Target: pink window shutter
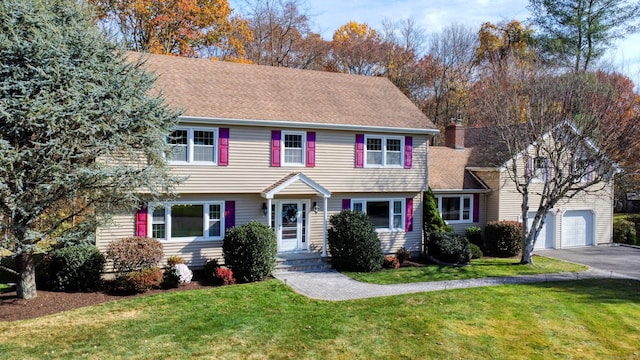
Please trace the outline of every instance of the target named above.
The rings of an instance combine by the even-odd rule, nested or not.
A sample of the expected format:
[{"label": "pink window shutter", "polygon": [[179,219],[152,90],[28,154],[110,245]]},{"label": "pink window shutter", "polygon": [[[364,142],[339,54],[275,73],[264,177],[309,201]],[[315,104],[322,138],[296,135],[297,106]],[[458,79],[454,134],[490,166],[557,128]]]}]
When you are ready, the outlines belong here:
[{"label": "pink window shutter", "polygon": [[355,155],[355,167],[358,168],[363,168],[364,166],[364,134],[356,134]]},{"label": "pink window shutter", "polygon": [[271,167],[281,167],[281,130],[273,130],[271,138],[272,142],[271,143]]},{"label": "pink window shutter", "polygon": [[408,232],[412,232],[413,230],[413,198],[406,198],[406,203],[405,224],[405,231]]},{"label": "pink window shutter", "polygon": [[225,223],[225,230],[231,228],[235,226],[235,201],[231,200],[227,201],[225,201],[225,209],[224,213]]},{"label": "pink window shutter", "polygon": [[473,201],[473,222],[475,223],[479,222],[479,217],[480,203],[479,198],[480,198],[479,194],[474,194]]},{"label": "pink window shutter", "polygon": [[534,158],[532,157],[528,157],[526,162],[525,165],[525,176],[528,178],[532,177],[534,169],[533,170],[534,164]]},{"label": "pink window shutter", "polygon": [[316,143],[316,133],[314,132],[307,132],[306,147],[306,166],[309,167],[315,167],[315,161],[316,149],[315,151]]},{"label": "pink window shutter", "polygon": [[411,169],[412,167],[412,136],[406,136],[405,138],[404,151],[404,168],[407,169]]},{"label": "pink window shutter", "polygon": [[219,132],[218,161],[218,166],[228,166],[229,162],[229,128],[219,128]]},{"label": "pink window shutter", "polygon": [[147,211],[147,207],[143,207],[137,211],[135,221],[136,221],[135,234],[136,236],[145,237],[147,236],[147,218],[148,220]]}]

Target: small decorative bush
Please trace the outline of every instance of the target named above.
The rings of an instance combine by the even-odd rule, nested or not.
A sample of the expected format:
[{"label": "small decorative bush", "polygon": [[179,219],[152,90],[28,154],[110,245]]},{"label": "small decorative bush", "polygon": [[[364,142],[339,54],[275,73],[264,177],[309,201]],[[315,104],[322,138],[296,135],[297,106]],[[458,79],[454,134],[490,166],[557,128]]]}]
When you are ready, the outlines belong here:
[{"label": "small decorative bush", "polygon": [[179,287],[180,283],[180,276],[176,268],[172,266],[166,266],[163,272],[163,276],[162,287],[166,289]]},{"label": "small decorative bush", "polygon": [[127,293],[137,293],[144,292],[150,289],[158,288],[162,285],[163,279],[163,271],[158,267],[153,267],[129,272],[126,276],[116,280],[117,290]]},{"label": "small decorative bush", "polygon": [[637,243],[637,235],[635,225],[633,222],[625,219],[614,219],[613,224],[613,241],[617,243],[621,243],[625,244],[636,245]]},{"label": "small decorative bush", "polygon": [[62,291],[88,291],[100,288],[102,284],[102,274],[104,269],[105,259],[104,255],[93,245],[75,245],[57,249],[51,252],[47,259],[46,266],[48,267],[46,272],[48,278],[47,282],[53,290]]},{"label": "small decorative bush", "polygon": [[466,238],[456,234],[442,232],[438,233],[432,233],[431,240],[428,244],[428,255],[433,257],[442,262],[454,264],[466,264],[470,262],[471,253],[470,255],[469,243]]},{"label": "small decorative bush", "polygon": [[465,229],[465,236],[470,243],[473,244],[477,245],[479,247],[483,247],[482,230],[480,227],[476,226],[470,226]]},{"label": "small decorative bush", "polygon": [[184,260],[182,257],[174,255],[175,256],[169,256],[171,257],[167,258],[167,265],[172,267],[178,264],[184,264]]},{"label": "small decorative bush", "polygon": [[107,257],[113,261],[113,267],[117,277],[122,277],[133,271],[137,271],[148,268],[157,267],[163,256],[163,248],[161,243],[155,239],[143,237],[128,237],[111,242],[107,249]]},{"label": "small decorative bush", "polygon": [[402,264],[407,260],[411,259],[411,255],[410,252],[403,247],[396,251],[395,257],[396,257],[400,264],[401,265]]},{"label": "small decorative bush", "polygon": [[225,264],[232,270],[236,278],[240,282],[252,282],[262,280],[272,272],[275,266],[277,251],[277,240],[274,231],[270,227],[264,224],[253,220],[246,224],[232,228],[226,234],[223,243],[223,255],[225,260]]},{"label": "small decorative bush", "polygon": [[214,284],[219,285],[232,285],[236,283],[236,280],[233,275],[233,271],[231,269],[221,268],[223,267],[218,267],[215,272],[214,277]]},{"label": "small decorative bush", "polygon": [[512,257],[517,255],[521,252],[522,248],[521,238],[522,234],[522,224],[514,221],[499,221],[497,222],[490,222],[485,227],[485,253],[498,257]]},{"label": "small decorative bush", "polygon": [[385,257],[383,263],[383,268],[390,269],[398,269],[401,265],[399,260],[396,256],[390,255],[386,256]]},{"label": "small decorative bush", "polygon": [[381,247],[381,243],[376,233],[375,228],[367,216],[361,212],[348,210],[344,210],[339,213],[332,215],[330,219],[331,226],[328,230],[328,243],[331,256],[331,264],[336,270],[343,271],[350,271],[369,272],[378,270],[383,266],[384,257]]},{"label": "small decorative bush", "polygon": [[206,280],[212,283],[214,282],[216,274],[217,269],[221,267],[219,264],[218,259],[211,259],[206,262],[203,268],[203,275]]},{"label": "small decorative bush", "polygon": [[479,259],[483,257],[483,253],[480,247],[475,244],[471,243],[470,242],[469,246],[471,257],[471,259]]}]

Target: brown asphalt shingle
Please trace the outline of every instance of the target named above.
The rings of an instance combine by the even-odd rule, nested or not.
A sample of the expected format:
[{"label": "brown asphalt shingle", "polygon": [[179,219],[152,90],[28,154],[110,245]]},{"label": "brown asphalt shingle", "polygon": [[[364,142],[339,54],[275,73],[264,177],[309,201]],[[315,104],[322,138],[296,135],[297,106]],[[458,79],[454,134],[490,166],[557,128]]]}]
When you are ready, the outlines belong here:
[{"label": "brown asphalt shingle", "polygon": [[[436,129],[433,123],[397,88],[386,78],[274,67],[223,62],[206,59],[197,59],[172,56],[143,54],[147,68],[157,75],[156,87],[161,90],[170,105],[184,110],[184,116],[227,119],[264,120],[417,129]],[[131,58],[142,54],[130,53]]]},{"label": "brown asphalt shingle", "polygon": [[443,146],[433,146],[428,149],[429,155],[429,186],[434,190],[458,190],[485,189],[485,187],[476,180],[465,168],[472,165],[470,162],[473,154],[473,149],[467,148],[462,150],[458,150]]}]

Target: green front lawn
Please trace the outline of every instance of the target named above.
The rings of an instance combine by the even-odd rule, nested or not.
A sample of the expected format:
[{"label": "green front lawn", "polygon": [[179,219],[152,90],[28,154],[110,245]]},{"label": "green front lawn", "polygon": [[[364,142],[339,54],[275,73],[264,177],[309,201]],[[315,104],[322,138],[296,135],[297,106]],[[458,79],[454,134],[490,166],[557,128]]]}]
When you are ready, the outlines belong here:
[{"label": "green front lawn", "polygon": [[163,294],[114,302],[36,319],[9,323],[0,321],[0,359],[59,359],[74,358],[106,359],[119,358],[144,359],[176,359],[193,358],[222,359],[250,358],[259,359],[325,358],[338,359],[399,358],[468,359],[507,358],[530,359],[569,358],[592,359],[615,358],[634,358],[640,342],[640,282],[624,280],[588,280],[464,289],[339,302],[311,300],[295,293],[277,279],[259,283]]},{"label": "green front lawn", "polygon": [[391,270],[386,270],[370,273],[363,273],[345,272],[345,275],[362,282],[380,284],[390,284],[467,279],[493,277],[511,276],[583,271],[588,268],[585,266],[540,256],[534,256],[534,266],[516,264],[520,259],[510,258],[506,259],[500,258],[485,258],[472,260],[472,265],[460,267],[430,265],[423,267],[409,267]]}]

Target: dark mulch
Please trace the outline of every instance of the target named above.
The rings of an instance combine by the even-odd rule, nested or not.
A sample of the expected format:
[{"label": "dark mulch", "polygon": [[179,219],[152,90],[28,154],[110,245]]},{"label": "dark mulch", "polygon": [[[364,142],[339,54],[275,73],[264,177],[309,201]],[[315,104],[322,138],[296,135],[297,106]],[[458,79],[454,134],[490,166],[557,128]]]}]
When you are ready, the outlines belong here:
[{"label": "dark mulch", "polygon": [[16,291],[11,291],[0,294],[0,321],[12,321],[30,319],[61,312],[77,308],[94,305],[115,300],[119,300],[142,296],[146,296],[154,294],[199,289],[211,286],[210,284],[196,278],[194,273],[194,281],[173,289],[158,289],[150,290],[144,293],[132,295],[118,295],[100,291],[94,292],[75,292],[73,293],[38,290],[36,298],[29,300],[20,299],[16,297]]}]

